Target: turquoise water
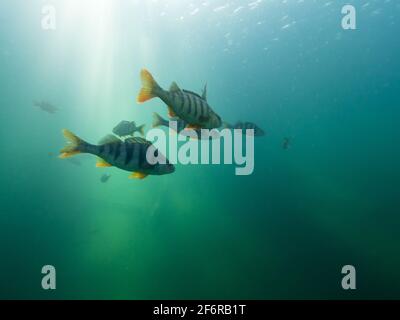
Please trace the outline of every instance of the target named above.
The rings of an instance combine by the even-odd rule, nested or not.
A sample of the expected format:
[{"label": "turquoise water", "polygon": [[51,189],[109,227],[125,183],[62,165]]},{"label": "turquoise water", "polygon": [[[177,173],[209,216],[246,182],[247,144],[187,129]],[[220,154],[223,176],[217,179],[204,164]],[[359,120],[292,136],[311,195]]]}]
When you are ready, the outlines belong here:
[{"label": "turquoise water", "polygon": [[[400,4],[396,1],[361,0],[345,1],[247,1],[241,0],[161,1],[37,1],[3,0],[0,5],[0,36],[1,132],[0,298],[79,299],[189,299],[200,298],[219,299],[400,298],[399,171],[399,69],[400,43],[398,39]],[[144,67],[150,70],[165,89],[174,80],[183,88],[199,92],[208,82],[208,101],[226,122],[253,121],[268,133],[255,141],[255,172],[249,176],[235,176],[233,165],[207,166],[178,164],[175,174],[148,178],[141,181],[128,179],[129,173],[114,168],[98,169],[92,156],[77,156],[78,164],[55,157],[65,143],[60,130],[67,128],[93,143],[108,134],[120,120],[133,120],[150,128],[153,111],[166,117],[167,109],[158,98],[138,106],[136,96],[141,86],[139,72]],[[349,263],[357,269],[357,291],[344,291],[341,287],[341,268]],[[57,273],[57,290],[45,292],[41,287],[41,267],[48,264],[55,266]],[[357,9],[357,30],[342,30],[341,7],[349,2]],[[50,3],[56,10],[56,30],[50,31],[41,29],[42,7]],[[60,109],[54,114],[48,114],[33,106],[35,100],[49,101]],[[290,149],[282,149],[284,137],[291,137]],[[104,173],[112,175],[106,184],[99,182]]]}]

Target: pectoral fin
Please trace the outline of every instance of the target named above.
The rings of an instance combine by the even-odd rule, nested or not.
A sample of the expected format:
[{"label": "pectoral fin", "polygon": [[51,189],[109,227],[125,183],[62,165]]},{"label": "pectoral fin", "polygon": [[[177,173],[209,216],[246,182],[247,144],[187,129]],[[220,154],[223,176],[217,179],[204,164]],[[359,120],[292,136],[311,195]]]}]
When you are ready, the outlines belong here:
[{"label": "pectoral fin", "polygon": [[176,116],[175,112],[173,111],[172,107],[168,107],[168,113],[170,118],[175,118]]},{"label": "pectoral fin", "polygon": [[149,175],[139,172],[134,172],[128,177],[131,179],[139,179],[141,180],[147,177]]},{"label": "pectoral fin", "polygon": [[184,129],[187,130],[197,130],[201,129],[201,126],[199,125],[194,125],[190,124]]}]

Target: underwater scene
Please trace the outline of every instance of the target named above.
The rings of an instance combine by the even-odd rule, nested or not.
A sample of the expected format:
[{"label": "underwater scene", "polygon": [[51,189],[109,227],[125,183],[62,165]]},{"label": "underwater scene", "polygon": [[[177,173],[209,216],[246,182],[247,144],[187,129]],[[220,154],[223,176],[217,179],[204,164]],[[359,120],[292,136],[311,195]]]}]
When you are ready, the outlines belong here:
[{"label": "underwater scene", "polygon": [[[400,61],[400,1],[390,0],[171,0],[2,0],[0,4],[1,163],[0,170],[0,299],[400,299],[400,147]],[[56,272],[56,287],[46,288],[43,281],[48,270]],[[200,132],[212,131],[217,135],[203,138]],[[220,152],[220,161],[204,163]]]}]

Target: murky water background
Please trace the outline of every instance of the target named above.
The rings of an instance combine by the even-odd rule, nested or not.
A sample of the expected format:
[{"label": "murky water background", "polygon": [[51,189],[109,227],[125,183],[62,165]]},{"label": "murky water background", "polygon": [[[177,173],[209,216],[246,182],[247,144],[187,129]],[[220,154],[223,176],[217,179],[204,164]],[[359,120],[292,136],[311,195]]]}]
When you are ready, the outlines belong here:
[{"label": "murky water background", "polygon": [[[0,219],[0,298],[114,298],[132,299],[253,298],[400,298],[399,218],[399,61],[400,51],[398,38],[400,5],[397,1],[351,0],[357,11],[357,30],[344,31],[341,27],[341,7],[349,1],[218,1],[37,1],[3,0],[0,5],[0,82],[1,202]],[[108,134],[120,120],[133,120],[150,128],[153,111],[166,116],[166,106],[157,98],[141,106],[135,103],[140,84],[139,71],[147,67],[165,89],[174,80],[183,88],[199,92],[207,81],[209,103],[227,121],[253,121],[268,132],[266,137],[256,139],[255,172],[252,176],[235,177],[233,166],[177,166],[176,174],[137,181],[128,179],[129,172],[95,168],[95,158],[90,156],[77,157],[79,164],[60,160],[55,156],[64,144],[61,129],[67,128],[93,143]],[[342,265],[353,264],[357,270],[357,291],[346,292],[340,287]],[[57,291],[46,292],[41,289],[41,267],[47,264],[55,265],[57,272]],[[41,29],[42,6],[48,3],[56,7],[57,30],[45,31]],[[47,100],[60,109],[54,116],[41,111],[31,103],[35,100]],[[282,147],[284,137],[291,137],[291,147],[285,151]],[[99,181],[104,172],[112,175],[106,184]]]}]

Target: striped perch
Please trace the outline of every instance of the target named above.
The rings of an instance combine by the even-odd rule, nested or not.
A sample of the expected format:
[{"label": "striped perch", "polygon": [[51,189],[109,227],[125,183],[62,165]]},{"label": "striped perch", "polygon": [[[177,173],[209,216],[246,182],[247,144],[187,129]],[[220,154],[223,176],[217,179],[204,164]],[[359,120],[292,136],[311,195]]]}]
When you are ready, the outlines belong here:
[{"label": "striped perch", "polygon": [[[127,171],[132,172],[131,178],[143,179],[149,175],[162,175],[172,173],[176,170],[163,155],[161,155],[150,142],[142,138],[130,138],[123,141],[112,135],[106,137],[97,145],[93,145],[86,142],[81,139],[68,130],[63,130],[64,135],[70,143],[66,147],[61,150],[60,158],[68,158],[77,154],[83,153],[87,153],[95,155],[99,157],[96,167],[110,167],[114,166],[120,169]],[[154,148],[149,154],[153,154],[158,159],[163,159],[162,163],[150,164],[147,160],[147,153],[149,148]]]},{"label": "striped perch", "polygon": [[141,78],[143,86],[138,96],[137,100],[140,104],[153,98],[158,97],[169,107],[169,113],[171,117],[178,117],[188,124],[187,128],[196,129],[215,129],[221,127],[222,123],[220,116],[214,112],[208,103],[206,97],[206,87],[202,96],[187,90],[181,90],[175,82],[172,83],[169,91],[163,90],[157,83],[148,70],[141,70]]}]

